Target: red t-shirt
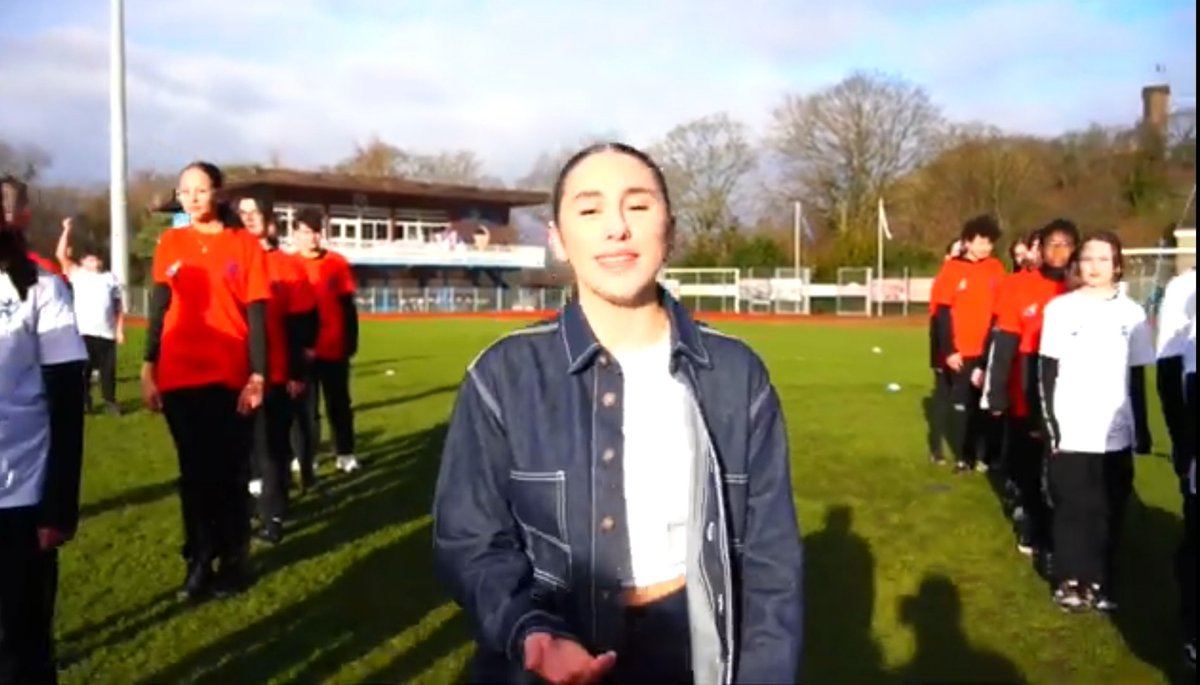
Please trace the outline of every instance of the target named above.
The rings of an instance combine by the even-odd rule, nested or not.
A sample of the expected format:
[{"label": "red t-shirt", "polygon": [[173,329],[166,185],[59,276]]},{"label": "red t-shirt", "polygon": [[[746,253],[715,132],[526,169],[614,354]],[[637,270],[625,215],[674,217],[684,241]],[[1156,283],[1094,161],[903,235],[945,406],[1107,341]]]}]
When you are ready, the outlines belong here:
[{"label": "red t-shirt", "polygon": [[269,380],[270,384],[283,384],[289,380],[289,352],[287,320],[289,316],[309,312],[316,307],[315,297],[302,266],[294,257],[275,248],[266,252],[266,264],[271,293],[267,306]]},{"label": "red t-shirt", "polygon": [[976,262],[961,257],[947,261],[938,277],[946,281],[933,298],[935,307],[950,306],[954,349],[964,358],[980,358],[983,354],[986,341],[992,325],[997,292],[1002,281],[1007,275],[1005,268],[999,260],[993,257]]},{"label": "red t-shirt", "polygon": [[271,293],[267,275],[265,254],[257,240],[244,230],[228,229],[215,234],[204,234],[190,227],[163,232],[153,258],[153,277],[155,284],[166,284],[171,289],[171,302],[164,319],[159,359],[156,368],[156,381],[161,391],[216,385],[240,389],[250,376],[249,335],[246,307],[251,302],[269,300]]},{"label": "red t-shirt", "polygon": [[330,251],[323,251],[312,257],[299,257],[316,298],[319,323],[315,354],[318,359],[333,361],[343,360],[347,357],[344,315],[341,298],[355,293],[354,277],[348,261],[338,253]]},{"label": "red t-shirt", "polygon": [[1029,357],[1038,354],[1044,322],[1044,307],[1054,298],[1066,292],[1066,283],[1048,278],[1038,270],[1028,270],[1011,275],[1003,282],[996,306],[996,329],[1019,337],[1018,348],[1009,377],[1008,390],[1010,401],[1010,411],[1017,416],[1027,416],[1029,412],[1026,384],[1026,372]]}]

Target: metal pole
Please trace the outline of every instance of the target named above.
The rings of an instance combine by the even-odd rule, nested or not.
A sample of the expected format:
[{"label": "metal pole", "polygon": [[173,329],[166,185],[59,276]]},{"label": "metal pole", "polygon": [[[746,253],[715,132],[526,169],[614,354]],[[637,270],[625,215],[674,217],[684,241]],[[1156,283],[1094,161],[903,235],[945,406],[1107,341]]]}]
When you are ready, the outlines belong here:
[{"label": "metal pole", "polygon": [[876,290],[877,310],[878,316],[882,317],[884,305],[883,290],[884,260],[884,236],[882,220],[882,216],[877,216],[877,239],[878,243],[877,252],[877,260],[876,281],[878,285]]},{"label": "metal pole", "polygon": [[124,0],[111,0],[110,37],[110,225],[111,229],[110,250],[110,267],[123,292],[127,293],[129,285],[128,215],[126,186],[127,164],[124,33]]},{"label": "metal pole", "polygon": [[801,264],[801,257],[802,215],[801,213],[802,209],[800,201],[795,201],[793,207],[794,239],[793,243],[794,255],[794,271],[793,278],[799,278],[799,272]]}]

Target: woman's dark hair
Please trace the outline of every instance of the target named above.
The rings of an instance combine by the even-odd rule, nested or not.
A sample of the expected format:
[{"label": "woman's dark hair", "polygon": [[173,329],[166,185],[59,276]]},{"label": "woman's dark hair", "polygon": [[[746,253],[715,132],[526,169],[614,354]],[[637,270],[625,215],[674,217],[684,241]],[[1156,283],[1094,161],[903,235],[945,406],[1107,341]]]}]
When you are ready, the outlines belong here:
[{"label": "woman's dark hair", "polygon": [[971,241],[979,237],[989,238],[993,243],[999,242],[1002,232],[996,219],[990,215],[985,214],[971,218],[964,224],[960,236],[962,240]]},{"label": "woman's dark hair", "polygon": [[275,221],[273,204],[270,198],[264,193],[244,193],[232,197],[230,201],[231,212],[237,217],[239,225],[243,225],[239,210],[241,203],[245,200],[250,200],[254,202],[256,207],[263,216],[264,232],[263,237],[274,247],[278,247],[279,239],[277,235],[271,233],[268,229]]},{"label": "woman's dark hair", "polygon": [[1125,267],[1122,242],[1117,234],[1111,231],[1099,231],[1088,236],[1078,243],[1076,248],[1072,255],[1068,268],[1073,281],[1077,284],[1081,282],[1080,264],[1084,248],[1089,243],[1095,242],[1104,243],[1110,246],[1113,254],[1114,282],[1119,282],[1123,279]]},{"label": "woman's dark hair", "polygon": [[[28,247],[22,226],[9,224],[4,208],[0,206],[0,271],[8,275],[21,300],[25,300],[30,289],[36,284],[38,277],[37,267],[28,255]],[[12,209],[15,216],[22,208],[19,198],[23,197],[24,184],[9,177],[3,180],[6,184],[13,180],[17,190],[18,204]]]},{"label": "woman's dark hair", "polygon": [[321,233],[324,229],[323,222],[323,216],[321,211],[311,207],[307,207],[300,210],[295,217],[295,224],[303,223],[315,232]]},{"label": "woman's dark hair", "polygon": [[661,168],[646,152],[627,144],[619,142],[603,142],[590,145],[574,153],[565,163],[559,172],[554,183],[552,193],[552,217],[558,222],[563,196],[565,182],[571,171],[583,161],[593,155],[605,152],[615,152],[635,158],[651,170],[658,188],[664,199],[668,216],[672,215],[671,202],[665,177]]},{"label": "woman's dark hair", "polygon": [[218,166],[206,161],[198,160],[192,162],[187,165],[180,171],[180,175],[191,169],[196,169],[201,171],[208,177],[214,191],[219,190],[224,187],[224,177],[222,172]]},{"label": "woman's dark hair", "polygon": [[1070,239],[1073,245],[1079,246],[1081,237],[1079,229],[1074,222],[1064,218],[1056,218],[1044,226],[1038,233],[1038,237],[1043,245],[1047,244],[1053,235],[1062,235]]}]

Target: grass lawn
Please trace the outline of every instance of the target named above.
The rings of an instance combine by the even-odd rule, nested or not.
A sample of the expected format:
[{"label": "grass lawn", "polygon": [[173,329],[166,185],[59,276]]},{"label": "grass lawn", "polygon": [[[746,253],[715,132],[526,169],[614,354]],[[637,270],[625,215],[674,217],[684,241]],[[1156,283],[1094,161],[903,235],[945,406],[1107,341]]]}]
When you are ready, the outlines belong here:
[{"label": "grass lawn", "polygon": [[[430,507],[440,447],[453,396],[467,362],[512,323],[470,321],[368,322],[352,382],[364,470],[349,477],[326,472],[326,493],[297,501],[287,539],[279,547],[254,549],[260,582],[242,598],[191,606],[174,599],[183,575],[175,458],[163,419],[137,410],[136,339],[123,350],[120,391],[127,416],[88,418],[81,532],[63,554],[58,620],[60,656],[68,683],[211,682],[450,682],[459,674],[471,647],[466,622],[432,577]],[[1166,459],[1148,456],[1138,461],[1137,496],[1126,525],[1121,612],[1115,618],[1064,615],[1049,603],[1047,586],[1019,554],[993,493],[982,476],[956,477],[926,464],[923,400],[929,385],[923,329],[723,323],[765,356],[784,403],[792,446],[795,494],[807,550],[807,683],[921,682],[1152,683],[1179,680],[1172,556],[1181,531],[1174,477]],[[1156,415],[1156,446],[1165,450],[1167,437]],[[891,381],[903,385],[898,394],[885,391]]]}]

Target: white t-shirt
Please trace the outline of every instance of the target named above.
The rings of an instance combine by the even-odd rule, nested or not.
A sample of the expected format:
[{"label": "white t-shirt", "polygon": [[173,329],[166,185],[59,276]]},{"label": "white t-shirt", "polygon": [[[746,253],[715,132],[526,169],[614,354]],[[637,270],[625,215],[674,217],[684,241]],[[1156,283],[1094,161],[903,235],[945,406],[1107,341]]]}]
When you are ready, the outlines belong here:
[{"label": "white t-shirt", "polygon": [[632,568],[632,585],[644,587],[683,576],[686,572],[687,524],[689,518],[691,473],[694,450],[690,413],[691,399],[687,388],[670,374],[670,338],[652,347],[615,356],[621,368],[624,382],[623,430],[624,434],[624,486]]},{"label": "white t-shirt", "polygon": [[80,267],[74,267],[68,275],[73,289],[75,318],[81,335],[115,340],[118,309],[121,295],[120,285],[112,272],[91,271]]},{"label": "white t-shirt", "polygon": [[58,276],[40,271],[38,280],[23,301],[7,274],[0,273],[0,509],[35,505],[41,501],[49,443],[49,415],[42,375],[42,366],[86,360],[86,350],[78,332],[67,287]]},{"label": "white t-shirt", "polygon": [[1171,279],[1165,289],[1158,317],[1157,359],[1184,355],[1190,327],[1196,316],[1196,273],[1194,269],[1178,275]]},{"label": "white t-shirt", "polygon": [[1053,397],[1054,413],[1059,433],[1055,438],[1060,450],[1070,452],[1101,453],[1127,449],[1135,443],[1133,410],[1129,395],[1130,368],[1154,364],[1156,358],[1152,333],[1143,308],[1125,295],[1103,298],[1076,291],[1053,299],[1046,307],[1040,354],[1058,360],[1058,374]]}]

